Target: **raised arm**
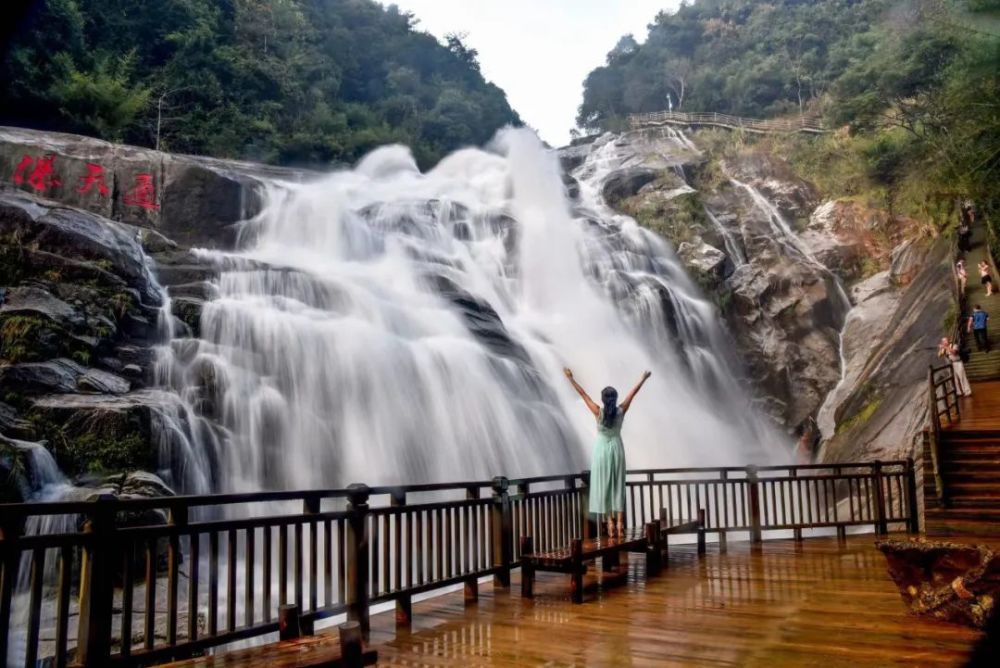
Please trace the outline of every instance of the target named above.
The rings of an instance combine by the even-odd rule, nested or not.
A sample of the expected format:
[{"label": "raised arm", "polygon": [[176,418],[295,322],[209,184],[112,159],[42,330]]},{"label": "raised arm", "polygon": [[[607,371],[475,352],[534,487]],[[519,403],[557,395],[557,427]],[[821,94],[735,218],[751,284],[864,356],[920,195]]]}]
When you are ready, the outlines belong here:
[{"label": "raised arm", "polygon": [[600,408],[589,396],[586,392],[575,380],[572,372],[569,368],[565,368],[564,372],[572,385],[584,401],[587,407],[595,417],[599,414]]},{"label": "raised arm", "polygon": [[627,412],[634,398],[648,378],[651,376],[651,372],[646,371],[640,380],[627,396],[621,405],[622,412]]}]

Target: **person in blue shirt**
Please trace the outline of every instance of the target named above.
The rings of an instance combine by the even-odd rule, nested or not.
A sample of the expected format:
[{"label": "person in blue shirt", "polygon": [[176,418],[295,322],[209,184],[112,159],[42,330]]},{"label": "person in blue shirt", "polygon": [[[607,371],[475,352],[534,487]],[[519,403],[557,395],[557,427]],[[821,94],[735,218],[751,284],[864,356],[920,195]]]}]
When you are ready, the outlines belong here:
[{"label": "person in blue shirt", "polygon": [[972,332],[975,338],[977,349],[981,351],[990,352],[990,346],[987,327],[989,315],[981,308],[980,304],[976,304],[972,313],[968,321],[968,331]]}]

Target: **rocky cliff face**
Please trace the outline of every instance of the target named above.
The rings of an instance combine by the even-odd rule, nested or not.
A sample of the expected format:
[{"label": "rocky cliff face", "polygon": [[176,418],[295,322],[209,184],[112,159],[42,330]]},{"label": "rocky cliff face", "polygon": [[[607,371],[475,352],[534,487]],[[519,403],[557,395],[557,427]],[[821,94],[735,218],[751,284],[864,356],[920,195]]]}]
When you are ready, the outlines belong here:
[{"label": "rocky cliff face", "polygon": [[[237,223],[255,212],[264,180],[304,180],[305,173],[247,164],[171,155],[70,135],[0,127],[0,401],[0,496],[15,500],[44,477],[32,446],[44,443],[63,473],[85,484],[103,485],[106,476],[137,470],[166,472],[171,462],[153,438],[159,421],[173,409],[171,396],[151,389],[154,350],[169,325],[175,331],[196,327],[215,266],[186,249],[191,246],[226,248],[236,243]],[[171,314],[163,313],[163,286],[172,286]]]},{"label": "rocky cliff face", "polygon": [[724,158],[699,151],[698,137],[663,128],[602,137],[589,145],[563,151],[564,164],[571,167],[586,152],[599,151],[607,168],[603,197],[611,205],[671,239],[690,272],[716,300],[732,334],[751,383],[766,410],[790,431],[809,430],[817,418],[825,441],[818,457],[827,461],[897,456],[909,453],[912,440],[924,424],[923,375],[948,309],[949,264],[945,246],[920,224],[852,200],[824,200],[814,186],[799,179],[781,158],[752,147]]}]

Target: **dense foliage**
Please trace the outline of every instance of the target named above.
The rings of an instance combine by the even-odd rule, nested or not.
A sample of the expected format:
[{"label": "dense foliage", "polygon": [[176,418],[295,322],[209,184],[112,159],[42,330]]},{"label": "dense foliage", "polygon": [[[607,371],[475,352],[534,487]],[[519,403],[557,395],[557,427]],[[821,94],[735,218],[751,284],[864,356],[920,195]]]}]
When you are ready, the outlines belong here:
[{"label": "dense foliage", "polygon": [[828,186],[831,195],[880,194],[891,209],[900,205],[909,214],[955,196],[971,197],[990,207],[1000,196],[1000,23],[1000,0],[697,0],[672,14],[660,13],[651,25],[646,42],[640,45],[628,35],[608,55],[606,64],[589,74],[577,123],[589,130],[619,129],[627,114],[667,108],[667,95],[683,111],[716,111],[755,117],[805,112],[825,115],[828,122],[849,131],[784,149]]},{"label": "dense foliage", "polygon": [[867,58],[875,48],[875,38],[867,32],[891,4],[891,0],[698,0],[681,6],[675,13],[660,12],[650,26],[646,41],[640,46],[632,36],[625,36],[607,56],[607,64],[594,70],[587,78],[577,123],[582,127],[609,129],[626,114],[667,109],[669,97],[674,109],[721,112],[754,117],[770,116],[803,109],[827,90],[853,62]]},{"label": "dense foliage", "polygon": [[392,5],[386,8],[370,0],[170,0],[162,3],[137,0],[38,0],[17,28],[0,64],[0,123],[78,132],[176,151],[302,165],[316,165],[355,158],[377,145],[396,141],[409,144],[425,166],[457,146],[485,143],[500,126],[520,123],[500,89],[482,80],[475,52],[452,35],[443,46],[432,36],[416,29],[416,18]]}]

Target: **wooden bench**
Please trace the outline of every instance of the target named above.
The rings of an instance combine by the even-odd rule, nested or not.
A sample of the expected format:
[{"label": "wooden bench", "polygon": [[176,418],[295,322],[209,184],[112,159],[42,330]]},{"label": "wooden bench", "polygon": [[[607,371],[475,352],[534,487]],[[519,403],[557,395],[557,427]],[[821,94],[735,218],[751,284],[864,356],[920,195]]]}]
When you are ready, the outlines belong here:
[{"label": "wooden bench", "polygon": [[363,645],[357,622],[349,622],[338,627],[339,635],[307,635],[270,644],[170,663],[164,668],[358,668],[377,664],[377,652]]},{"label": "wooden bench", "polygon": [[535,573],[540,571],[570,574],[571,598],[574,603],[583,603],[583,578],[587,570],[587,562],[601,557],[603,570],[610,570],[618,565],[621,552],[643,552],[646,556],[647,574],[655,574],[660,571],[668,556],[668,538],[670,534],[697,533],[698,555],[705,554],[704,510],[698,510],[698,519],[672,523],[667,520],[665,509],[661,509],[660,520],[648,523],[641,529],[630,529],[622,539],[600,538],[572,540],[569,546],[546,552],[534,553],[532,536],[521,536],[520,541],[521,565],[521,597],[533,598]]}]

